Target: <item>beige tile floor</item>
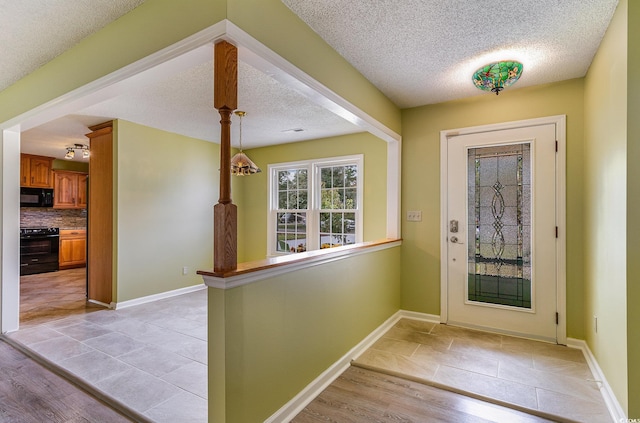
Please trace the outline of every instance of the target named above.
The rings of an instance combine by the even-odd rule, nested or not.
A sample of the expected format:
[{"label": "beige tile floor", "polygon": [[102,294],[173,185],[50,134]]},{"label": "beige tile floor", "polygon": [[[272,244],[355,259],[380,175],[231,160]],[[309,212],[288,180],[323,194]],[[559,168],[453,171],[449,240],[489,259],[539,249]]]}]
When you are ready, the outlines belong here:
[{"label": "beige tile floor", "polygon": [[59,367],[137,412],[154,422],[207,422],[207,294],[206,289],[187,294],[120,310],[104,310],[57,319],[9,334],[9,338],[23,345]]},{"label": "beige tile floor", "polygon": [[527,409],[536,410],[566,419],[589,423],[612,422],[599,389],[581,351],[563,346],[408,319],[402,319],[371,347],[355,360],[354,364],[416,379],[449,387],[455,390],[493,399]]}]

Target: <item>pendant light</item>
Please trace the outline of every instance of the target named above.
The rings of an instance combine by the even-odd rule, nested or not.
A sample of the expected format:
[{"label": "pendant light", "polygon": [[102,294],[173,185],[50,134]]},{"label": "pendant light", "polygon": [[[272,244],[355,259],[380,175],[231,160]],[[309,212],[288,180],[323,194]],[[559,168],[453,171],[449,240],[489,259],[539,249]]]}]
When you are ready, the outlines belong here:
[{"label": "pendant light", "polygon": [[235,111],[234,113],[240,118],[239,125],[239,145],[240,151],[231,158],[231,175],[242,176],[249,175],[261,172],[261,169],[243,153],[242,146],[242,119],[247,113],[243,111]]}]

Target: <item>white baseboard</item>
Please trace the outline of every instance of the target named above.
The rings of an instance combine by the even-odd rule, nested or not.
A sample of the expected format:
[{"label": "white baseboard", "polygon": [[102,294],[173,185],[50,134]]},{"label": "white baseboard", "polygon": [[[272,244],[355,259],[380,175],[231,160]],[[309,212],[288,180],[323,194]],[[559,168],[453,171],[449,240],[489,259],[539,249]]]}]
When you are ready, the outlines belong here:
[{"label": "white baseboard", "polygon": [[112,302],[109,308],[117,309],[121,309],[129,307],[143,304],[177,296],[201,290],[207,288],[205,284],[200,284],[183,288],[151,295],[138,298],[121,302]]},{"label": "white baseboard", "polygon": [[432,323],[441,324],[441,317],[438,315],[428,314],[417,312],[402,310],[398,312],[400,318],[405,318],[424,321]]},{"label": "white baseboard", "polygon": [[602,370],[599,366],[595,357],[590,350],[587,343],[585,341],[571,338],[567,338],[567,346],[573,348],[580,349],[583,353],[589,367],[595,379],[599,384],[601,393],[611,416],[614,422],[619,422],[627,420],[624,410],[618,401],[613,391],[607,381]]},{"label": "white baseboard", "polygon": [[113,302],[108,304],[96,300],[90,299],[88,299],[88,302],[102,306],[108,308],[114,308],[114,303]]}]

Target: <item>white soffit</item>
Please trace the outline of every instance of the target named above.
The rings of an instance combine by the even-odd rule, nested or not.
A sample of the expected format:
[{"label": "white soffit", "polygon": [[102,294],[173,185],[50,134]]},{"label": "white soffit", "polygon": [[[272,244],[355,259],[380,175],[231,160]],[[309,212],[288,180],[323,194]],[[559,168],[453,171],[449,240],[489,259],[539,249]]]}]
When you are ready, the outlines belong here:
[{"label": "white soffit", "polygon": [[[143,125],[218,143],[220,136],[219,124],[220,116],[213,106],[213,62],[209,61],[180,73],[162,82],[143,87],[78,112],[83,115],[104,116],[113,116]],[[361,132],[361,129],[312,102],[296,91],[288,88],[267,75],[240,61],[238,65],[238,109],[247,113],[243,120],[243,147],[248,148]],[[238,147],[238,118],[234,115],[232,119],[232,144]]]},{"label": "white soffit", "polygon": [[493,61],[514,59],[523,62],[524,70],[521,79],[512,89],[581,77],[585,75],[608,26],[617,5],[617,0],[527,0],[497,3],[462,0],[440,1],[436,0],[281,0],[287,6],[368,79],[401,108],[413,107],[483,94],[471,82],[472,75],[476,69]]},{"label": "white soffit", "polygon": [[[23,152],[58,157],[64,156],[65,147],[77,143],[87,143],[86,135],[89,126],[113,119],[121,119],[170,132],[218,143],[220,137],[219,114],[213,107],[213,61],[206,61],[161,80],[129,89],[124,93],[78,111],[73,114],[49,122],[23,132]],[[243,119],[243,148],[250,148],[362,132],[361,128],[310,101],[303,95],[291,89],[240,60],[238,64],[238,109],[246,111],[247,115]],[[232,119],[232,145],[238,147],[238,118],[234,115]]]}]

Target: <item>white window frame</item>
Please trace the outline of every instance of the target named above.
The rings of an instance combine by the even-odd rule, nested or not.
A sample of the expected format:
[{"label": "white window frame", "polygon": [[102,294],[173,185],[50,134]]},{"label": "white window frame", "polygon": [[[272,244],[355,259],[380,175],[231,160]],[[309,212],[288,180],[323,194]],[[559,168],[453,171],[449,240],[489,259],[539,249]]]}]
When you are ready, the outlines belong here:
[{"label": "white window frame", "polygon": [[293,254],[277,251],[276,245],[278,202],[277,175],[279,171],[293,169],[307,169],[308,195],[308,209],[306,209],[307,218],[306,222],[307,234],[306,242],[308,251],[320,249],[320,233],[319,229],[321,196],[320,183],[320,169],[326,167],[356,165],[358,170],[358,175],[356,187],[357,191],[357,208],[349,211],[356,214],[355,243],[361,243],[363,239],[363,216],[364,154],[354,155],[270,164],[268,166],[269,179],[268,194],[267,233],[267,254],[269,257]]}]

